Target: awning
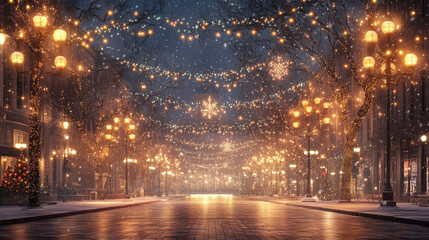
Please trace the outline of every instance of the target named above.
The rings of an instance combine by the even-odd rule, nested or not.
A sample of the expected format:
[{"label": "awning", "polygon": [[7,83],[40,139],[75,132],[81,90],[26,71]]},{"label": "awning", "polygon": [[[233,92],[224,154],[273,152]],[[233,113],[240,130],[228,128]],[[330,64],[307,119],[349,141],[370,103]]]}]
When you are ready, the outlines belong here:
[{"label": "awning", "polygon": [[[22,151],[19,149],[18,149],[11,147],[4,146],[0,146],[0,156],[15,157],[19,157]],[[27,150],[24,150],[23,153],[25,157],[27,154]]]}]

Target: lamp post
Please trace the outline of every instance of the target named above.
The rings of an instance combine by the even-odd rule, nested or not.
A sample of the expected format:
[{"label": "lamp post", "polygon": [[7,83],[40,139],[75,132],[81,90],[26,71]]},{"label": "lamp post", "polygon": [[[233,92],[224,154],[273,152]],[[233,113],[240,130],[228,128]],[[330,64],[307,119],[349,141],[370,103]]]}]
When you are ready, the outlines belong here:
[{"label": "lamp post", "polygon": [[[45,30],[48,25],[48,17],[41,13],[37,13],[30,21],[32,20],[32,26],[31,31],[36,32],[27,38],[25,38],[31,47],[33,55],[33,62],[31,70],[30,104],[29,117],[29,168],[30,172],[29,177],[29,207],[36,207],[40,205],[39,198],[39,184],[40,180],[39,163],[41,153],[40,149],[41,139],[40,135],[41,123],[40,117],[41,93],[41,85],[40,81],[43,79],[44,57],[44,40]],[[11,56],[10,59],[13,65],[17,67],[22,65],[24,61],[24,55],[18,51],[14,51]],[[64,31],[60,32],[54,31],[54,40],[59,44],[64,42],[67,37],[67,33]],[[56,58],[54,62],[58,70],[64,69],[67,63],[66,58],[63,56]],[[5,41],[4,34],[0,34],[0,43]],[[23,40],[23,32],[20,32],[18,39]]]},{"label": "lamp post", "polygon": [[[365,35],[365,41],[368,46],[368,55],[363,60],[363,66],[369,73],[369,77],[374,77],[381,78],[386,80],[386,138],[385,171],[383,195],[383,199],[380,203],[381,206],[396,206],[396,202],[394,200],[390,179],[391,169],[391,159],[390,155],[391,147],[391,137],[390,133],[391,129],[391,98],[390,100],[391,84],[397,84],[400,77],[412,74],[411,73],[398,71],[394,63],[397,55],[404,55],[403,51],[398,49],[392,40],[393,35],[396,29],[395,23],[392,21],[386,21],[382,23],[381,28],[385,38],[384,44],[380,44],[378,40],[378,36],[376,32],[372,30],[368,31]],[[417,65],[417,56],[412,53],[407,53],[404,58],[404,64],[406,67],[411,69]],[[376,61],[373,55],[377,55],[381,60],[379,64],[380,65],[379,69],[375,70]],[[382,51],[376,51],[377,45]]]},{"label": "lamp post", "polygon": [[[62,183],[63,189],[63,194],[62,201],[65,202],[67,201],[67,188],[66,173],[68,168],[67,155],[67,145],[69,137],[70,136],[66,135],[64,137],[65,141],[64,142],[63,163],[63,184]],[[63,121],[63,127],[67,134],[67,129],[69,128],[69,124],[66,120],[64,123]]]},{"label": "lamp post", "polygon": [[361,147],[354,147],[353,150],[355,154],[354,155],[354,162],[353,171],[353,175],[355,179],[355,190],[356,198],[359,199],[358,193],[358,189],[357,184],[358,183],[357,178],[358,173],[359,169],[359,167],[357,157],[359,154],[361,149],[359,148]]},{"label": "lamp post", "polygon": [[[320,111],[324,112],[328,110],[330,105],[328,101],[321,104],[322,99],[318,97],[313,99],[314,105],[310,105],[310,101],[306,100],[301,100],[301,105],[304,110],[306,130],[305,136],[307,143],[307,150],[303,152],[307,157],[307,176],[306,197],[302,200],[308,202],[316,200],[312,198],[311,189],[311,155],[318,155],[318,151],[311,150],[311,138],[312,126],[314,128],[313,119]],[[295,121],[293,123],[293,128],[300,128],[300,122],[296,119],[301,115],[300,111],[296,110],[298,111],[293,111],[293,116],[295,117]],[[330,118],[326,117],[322,118],[322,124],[330,124]],[[322,105],[322,110],[320,109],[320,105]]]},{"label": "lamp post", "polygon": [[421,154],[421,187],[420,192],[425,193],[427,193],[427,180],[428,182],[427,175],[427,169],[428,165],[426,157],[426,146],[428,138],[427,138],[426,134],[424,134],[420,137],[421,143],[422,141]]},{"label": "lamp post", "polygon": [[[131,118],[127,117],[123,119],[125,125],[124,126],[124,131],[125,151],[125,191],[124,198],[129,200],[130,196],[128,192],[128,147],[129,141],[130,141],[134,140],[136,136],[133,132],[135,130],[135,126],[130,122],[132,122]],[[113,138],[113,134],[112,129],[119,130],[119,129],[118,125],[114,127],[110,124],[106,126],[107,131],[108,130],[112,132],[110,134],[106,134],[106,139],[108,140],[112,140]],[[116,116],[113,120],[115,124],[120,124],[121,119],[117,117]]]}]

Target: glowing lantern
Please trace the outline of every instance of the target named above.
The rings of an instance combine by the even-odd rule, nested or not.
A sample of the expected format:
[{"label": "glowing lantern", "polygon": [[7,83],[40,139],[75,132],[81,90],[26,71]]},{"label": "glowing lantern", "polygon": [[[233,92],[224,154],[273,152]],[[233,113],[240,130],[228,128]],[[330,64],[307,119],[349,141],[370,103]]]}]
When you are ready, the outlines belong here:
[{"label": "glowing lantern", "polygon": [[375,64],[375,59],[373,57],[369,56],[368,56],[364,58],[363,61],[363,67],[368,70],[370,70],[374,68]]},{"label": "glowing lantern", "polygon": [[307,106],[305,109],[307,113],[311,113],[312,111],[312,107],[311,106]]},{"label": "glowing lantern", "polygon": [[328,102],[324,102],[323,104],[323,108],[327,109],[328,107],[329,109],[330,103]]},{"label": "glowing lantern", "polygon": [[301,103],[303,107],[305,107],[310,103],[306,100],[303,100]]},{"label": "glowing lantern", "polygon": [[408,67],[414,67],[417,63],[418,59],[416,55],[411,53],[405,56],[405,65]]},{"label": "glowing lantern", "polygon": [[47,21],[48,21],[46,16],[44,16],[39,13],[38,15],[37,13],[37,15],[33,17],[33,22],[35,27],[38,28],[45,28],[47,25]]},{"label": "glowing lantern", "polygon": [[395,24],[391,21],[386,21],[382,23],[382,27],[381,27],[384,34],[390,34],[394,32],[395,30]]},{"label": "glowing lantern", "polygon": [[294,117],[299,117],[300,113],[299,111],[294,111],[294,114],[293,112]]},{"label": "glowing lantern", "polygon": [[374,31],[368,31],[365,35],[365,42],[370,43],[377,43],[378,41],[378,36],[376,32]]},{"label": "glowing lantern", "polygon": [[64,69],[67,64],[67,59],[63,56],[57,56],[54,61],[54,63],[57,69]]},{"label": "glowing lantern", "polygon": [[19,65],[23,63],[24,61],[24,55],[20,52],[16,51],[11,54],[11,62],[15,65],[19,64]]},{"label": "glowing lantern", "polygon": [[294,122],[293,125],[294,128],[299,128],[299,122]]},{"label": "glowing lantern", "polygon": [[6,39],[6,35],[4,33],[0,32],[0,45],[4,45],[5,39]]},{"label": "glowing lantern", "polygon": [[53,37],[56,42],[64,42],[66,40],[67,36],[67,32],[61,29],[56,29],[53,34]]},{"label": "glowing lantern", "polygon": [[314,103],[316,104],[320,104],[321,100],[321,98],[317,97],[314,99]]},{"label": "glowing lantern", "polygon": [[129,136],[130,140],[134,140],[135,138],[135,134],[130,134]]},{"label": "glowing lantern", "polygon": [[110,125],[106,125],[106,129],[108,130],[112,130],[112,125],[108,124]]},{"label": "glowing lantern", "polygon": [[331,118],[327,117],[323,119],[323,123],[326,124],[330,124],[330,119]]}]

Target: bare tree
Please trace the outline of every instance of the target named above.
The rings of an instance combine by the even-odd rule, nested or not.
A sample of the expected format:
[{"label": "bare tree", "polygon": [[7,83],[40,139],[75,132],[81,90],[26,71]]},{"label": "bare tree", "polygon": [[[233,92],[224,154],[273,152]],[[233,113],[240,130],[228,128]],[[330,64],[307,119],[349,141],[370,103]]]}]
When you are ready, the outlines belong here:
[{"label": "bare tree", "polygon": [[[254,29],[259,30],[270,29],[274,37],[267,43],[263,43],[259,45],[270,49],[272,53],[288,56],[293,63],[293,68],[305,74],[328,87],[341,113],[341,118],[346,134],[346,138],[343,155],[340,198],[347,200],[351,199],[350,186],[353,164],[353,148],[364,117],[370,109],[375,88],[378,82],[376,78],[362,78],[359,72],[359,63],[357,51],[359,43],[355,40],[361,35],[359,23],[355,20],[367,13],[372,17],[375,5],[369,1],[344,1],[340,0],[330,1],[284,1],[272,0],[266,1],[252,0],[250,1],[234,1],[220,2],[220,6],[224,9],[224,16],[235,19],[239,22],[243,18],[260,19],[266,19],[258,21],[249,21],[244,24],[240,24],[234,29]],[[352,86],[357,86],[363,93],[363,101],[357,109],[351,108],[353,97]],[[370,24],[372,18],[370,17],[368,22]]]}]

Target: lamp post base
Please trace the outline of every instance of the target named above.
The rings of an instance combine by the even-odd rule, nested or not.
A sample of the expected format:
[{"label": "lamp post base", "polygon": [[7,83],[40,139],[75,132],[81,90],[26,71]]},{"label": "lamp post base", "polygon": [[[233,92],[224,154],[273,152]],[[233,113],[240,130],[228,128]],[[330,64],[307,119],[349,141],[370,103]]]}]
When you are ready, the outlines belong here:
[{"label": "lamp post base", "polygon": [[394,201],[388,200],[384,200],[380,202],[380,206],[396,207],[394,206],[396,206],[396,202]]},{"label": "lamp post base", "polygon": [[302,202],[316,202],[316,199],[312,197],[312,195],[311,194],[307,194],[305,198],[302,199]]},{"label": "lamp post base", "polygon": [[380,206],[396,206],[396,202],[394,200],[393,191],[392,191],[390,186],[386,186],[386,187],[382,194],[383,196],[381,203],[380,201]]}]

